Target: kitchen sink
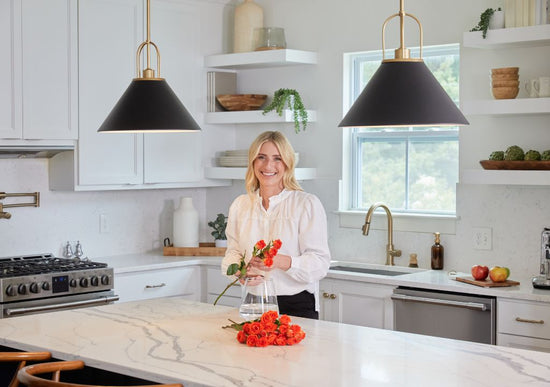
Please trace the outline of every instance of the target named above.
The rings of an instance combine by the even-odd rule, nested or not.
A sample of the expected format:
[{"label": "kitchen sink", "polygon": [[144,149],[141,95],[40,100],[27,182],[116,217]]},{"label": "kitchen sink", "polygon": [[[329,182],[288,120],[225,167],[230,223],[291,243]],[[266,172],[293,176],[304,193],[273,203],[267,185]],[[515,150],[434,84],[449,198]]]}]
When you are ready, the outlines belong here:
[{"label": "kitchen sink", "polygon": [[360,267],[344,266],[333,266],[329,268],[331,270],[344,271],[361,273],[378,275],[395,276],[410,274],[410,272],[406,272],[394,270],[389,270],[369,268]]}]

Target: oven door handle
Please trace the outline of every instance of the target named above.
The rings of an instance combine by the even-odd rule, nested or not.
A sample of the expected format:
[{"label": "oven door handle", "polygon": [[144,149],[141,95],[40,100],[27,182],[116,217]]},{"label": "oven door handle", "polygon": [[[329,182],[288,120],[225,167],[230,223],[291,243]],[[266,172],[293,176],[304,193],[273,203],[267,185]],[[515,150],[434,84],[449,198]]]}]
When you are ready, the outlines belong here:
[{"label": "oven door handle", "polygon": [[429,298],[398,294],[393,294],[391,297],[392,300],[405,301],[425,303],[439,305],[453,306],[482,311],[489,311],[490,307],[483,303],[470,302],[449,300]]},{"label": "oven door handle", "polygon": [[84,306],[88,306],[101,305],[111,303],[119,300],[119,296],[115,295],[116,296],[105,296],[89,300],[76,301],[64,303],[55,304],[32,307],[16,308],[10,309],[6,309],[5,312],[8,316],[12,316],[23,315],[29,313],[39,312],[44,311],[52,311],[64,309],[68,308],[72,308]]}]

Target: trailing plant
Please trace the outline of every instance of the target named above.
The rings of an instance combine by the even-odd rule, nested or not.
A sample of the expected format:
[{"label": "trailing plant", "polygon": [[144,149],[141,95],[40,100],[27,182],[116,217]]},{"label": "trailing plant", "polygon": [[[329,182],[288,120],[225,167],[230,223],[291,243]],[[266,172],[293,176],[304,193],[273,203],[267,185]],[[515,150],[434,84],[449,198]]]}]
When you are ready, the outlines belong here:
[{"label": "trailing plant", "polygon": [[220,213],[221,214],[217,214],[217,218],[213,221],[208,222],[208,226],[212,227],[215,230],[211,232],[211,234],[216,240],[227,240],[225,232],[227,224],[227,218],[224,214]]},{"label": "trailing plant", "polygon": [[482,31],[482,36],[485,40],[487,33],[487,31],[489,26],[490,20],[496,10],[501,11],[501,10],[500,6],[497,10],[490,8],[486,9],[480,16],[480,20],[476,26],[469,31],[471,32],[478,31]]},{"label": "trailing plant", "polygon": [[272,101],[264,108],[263,113],[264,115],[274,110],[282,117],[285,106],[293,112],[293,116],[295,131],[297,133],[301,130],[299,129],[305,130],[307,125],[308,114],[303,104],[300,94],[294,89],[281,88],[275,91]]}]

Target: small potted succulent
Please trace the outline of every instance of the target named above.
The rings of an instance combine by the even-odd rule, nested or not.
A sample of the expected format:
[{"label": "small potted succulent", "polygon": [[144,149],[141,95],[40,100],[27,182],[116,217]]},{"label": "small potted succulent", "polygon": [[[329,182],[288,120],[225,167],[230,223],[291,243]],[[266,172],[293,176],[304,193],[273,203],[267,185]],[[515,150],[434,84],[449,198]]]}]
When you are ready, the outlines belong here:
[{"label": "small potted succulent", "polygon": [[275,91],[272,101],[264,108],[263,113],[264,115],[272,111],[277,112],[279,116],[283,116],[283,110],[286,108],[290,109],[293,113],[295,132],[298,133],[300,129],[305,130],[307,125],[308,115],[307,111],[304,106],[300,94],[294,89],[290,89],[282,88]]},{"label": "small potted succulent", "polygon": [[210,233],[215,239],[215,243],[216,247],[227,247],[227,240],[225,232],[227,224],[227,218],[223,213],[219,213],[214,221],[207,222],[209,226],[215,230]]}]

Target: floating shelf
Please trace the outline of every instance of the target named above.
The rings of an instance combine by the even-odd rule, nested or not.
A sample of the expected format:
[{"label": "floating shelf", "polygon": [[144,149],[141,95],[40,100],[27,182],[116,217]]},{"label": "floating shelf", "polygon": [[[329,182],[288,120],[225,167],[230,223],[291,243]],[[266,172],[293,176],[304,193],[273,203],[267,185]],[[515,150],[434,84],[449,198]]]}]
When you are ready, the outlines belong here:
[{"label": "floating shelf", "polygon": [[462,106],[463,113],[467,115],[485,115],[538,114],[546,114],[550,113],[550,98],[519,98],[517,99],[485,100],[463,101]]},{"label": "floating shelf", "polygon": [[205,57],[204,63],[205,67],[231,69],[237,70],[242,69],[252,69],[287,66],[298,65],[312,65],[317,64],[317,53],[308,51],[289,49],[284,49],[280,50],[272,50],[248,52],[242,53],[222,54],[209,56]]},{"label": "floating shelf", "polygon": [[[240,168],[218,167],[209,167],[205,169],[205,177],[211,179],[225,179],[244,180],[247,168]],[[310,180],[316,178],[316,168],[295,168],[295,176],[297,180]]]},{"label": "floating shelf", "polygon": [[[293,112],[289,110],[284,110],[282,116],[280,116],[275,112],[271,112],[263,116],[263,110],[255,110],[253,111],[240,111],[214,112],[206,113],[204,119],[206,124],[235,124],[258,123],[285,123],[294,122],[293,116]],[[308,122],[316,122],[316,111],[308,110]]]},{"label": "floating shelf", "polygon": [[550,44],[550,24],[532,26],[489,30],[487,31],[486,39],[482,38],[482,31],[472,32],[463,32],[463,46],[468,47],[486,49],[504,48],[525,47],[532,47],[545,46]]},{"label": "floating shelf", "polygon": [[550,185],[550,171],[530,170],[483,170],[474,169],[470,170],[464,170],[459,183],[468,184],[499,185],[521,185],[544,186]]}]

